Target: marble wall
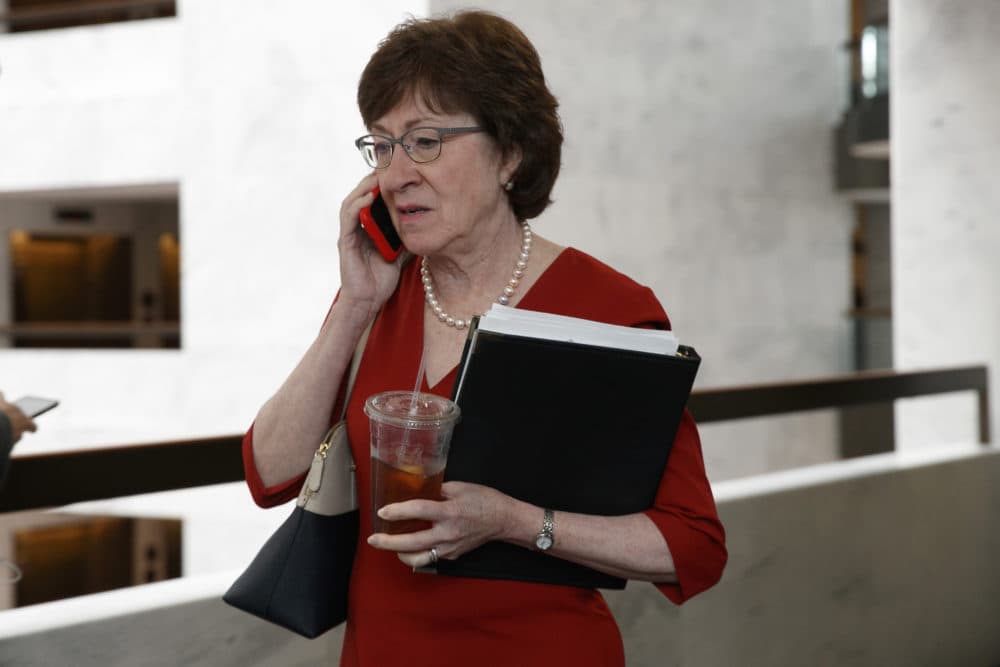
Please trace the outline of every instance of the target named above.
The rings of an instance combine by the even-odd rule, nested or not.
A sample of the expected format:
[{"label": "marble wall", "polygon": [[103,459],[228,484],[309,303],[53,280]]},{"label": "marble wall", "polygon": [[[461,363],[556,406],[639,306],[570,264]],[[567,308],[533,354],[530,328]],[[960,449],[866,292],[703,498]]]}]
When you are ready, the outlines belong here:
[{"label": "marble wall", "polygon": [[[336,665],[339,658],[343,629],[338,627],[317,640],[308,640],[228,606],[220,600],[231,579],[203,577],[184,581],[171,581],[28,607],[4,613],[8,624],[0,627],[0,666],[47,667],[55,665],[126,667],[141,665],[148,667],[251,667]],[[23,632],[32,626],[37,632]]]},{"label": "marble wall", "polygon": [[[895,1],[891,3],[890,41],[892,82],[891,87],[892,216],[894,355],[898,369],[986,363],[994,373],[1000,363],[1000,221],[1000,192],[993,183],[1000,164],[1000,89],[997,85],[996,65],[1000,52],[996,38],[1000,31],[1000,4],[990,0],[953,3],[942,0]],[[953,397],[907,401],[897,407],[897,441],[901,447],[918,447],[945,440],[974,437],[977,417],[975,398],[968,394]],[[994,390],[990,410],[993,425],[1000,423],[1000,393]]]},{"label": "marble wall", "polygon": [[[700,667],[818,665],[862,667],[1000,664],[1000,637],[995,630],[996,607],[1000,594],[1000,571],[995,567],[1000,535],[994,528],[1000,520],[1000,450],[990,447],[953,445],[937,451],[897,452],[725,482],[716,485],[720,513],[726,525],[730,562],[719,585],[677,608],[649,584],[632,583],[623,591],[606,594],[624,638],[629,667]],[[343,638],[339,629],[311,643],[224,605],[219,598],[236,572],[191,578],[13,610],[0,614],[0,665],[159,665],[224,666],[334,664]]]},{"label": "marble wall", "polygon": [[[847,104],[847,4],[819,0],[791,3],[769,0],[688,3],[629,0],[615,3],[613,12],[602,2],[489,0],[476,4],[514,20],[538,47],[549,85],[559,99],[566,137],[563,168],[553,196],[556,203],[534,224],[537,232],[587,251],[655,289],[682,340],[693,344],[705,359],[696,386],[705,387],[828,375],[851,370],[851,332],[849,323],[851,206],[833,192],[831,129]],[[823,413],[702,426],[706,460],[712,478],[721,479],[836,458],[838,433],[835,415]],[[431,0],[431,13],[465,7],[463,1]]]},{"label": "marble wall", "polygon": [[1000,549],[1000,534],[994,529],[1000,509],[1000,450],[972,445],[955,444],[916,452],[896,452],[717,484],[720,514],[726,526],[730,561],[719,585],[678,608],[666,603],[654,588],[632,585],[611,600],[618,620],[627,630],[628,665],[672,665],[680,667],[818,665],[864,667],[1000,664],[1000,642],[995,621],[1000,588],[1000,571],[994,565]]}]

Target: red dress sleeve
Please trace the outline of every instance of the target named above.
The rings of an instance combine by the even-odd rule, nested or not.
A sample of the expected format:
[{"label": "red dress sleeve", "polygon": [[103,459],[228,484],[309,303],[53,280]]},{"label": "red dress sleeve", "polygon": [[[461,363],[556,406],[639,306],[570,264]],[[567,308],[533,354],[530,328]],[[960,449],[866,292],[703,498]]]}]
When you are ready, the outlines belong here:
[{"label": "red dress sleeve", "polygon": [[686,409],[676,434],[673,446],[652,507],[644,512],[662,532],[674,561],[677,583],[656,584],[657,588],[677,605],[718,582],[728,558],[723,527],[719,519],[711,489],[705,472],[699,436],[694,421]]},{"label": "red dress sleeve", "polygon": [[300,490],[305,478],[307,470],[300,475],[288,480],[272,486],[265,486],[260,476],[255,464],[252,445],[253,431],[253,424],[242,439],[242,455],[246,482],[254,501],[258,506],[267,508],[282,504],[296,497]]},{"label": "red dress sleeve", "polygon": [[[290,479],[271,486],[266,486],[261,478],[254,459],[253,446],[253,423],[243,438],[241,447],[245,478],[254,502],[259,506],[267,508],[282,504],[296,497],[299,493],[308,471],[308,465],[302,473]],[[342,410],[342,400],[346,393],[348,379],[345,374],[336,400],[331,413],[331,426]]]}]

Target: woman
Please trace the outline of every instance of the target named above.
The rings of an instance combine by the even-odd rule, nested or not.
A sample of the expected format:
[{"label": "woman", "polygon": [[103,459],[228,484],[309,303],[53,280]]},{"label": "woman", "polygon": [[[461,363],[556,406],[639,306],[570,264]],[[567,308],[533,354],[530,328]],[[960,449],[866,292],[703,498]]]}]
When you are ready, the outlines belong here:
[{"label": "woman", "polygon": [[[397,27],[382,43],[362,74],[357,100],[369,133],[357,142],[373,171],[344,199],[340,214],[340,291],[315,341],[280,389],[262,408],[243,443],[248,482],[258,504],[271,506],[296,496],[316,446],[332,420],[345,373],[361,333],[374,320],[348,407],[348,430],[357,467],[362,536],[353,571],[342,665],[598,664],[624,665],[621,635],[603,599],[596,590],[515,582],[424,575],[412,570],[441,558],[454,559],[490,540],[504,540],[531,549],[545,522],[555,541],[547,553],[618,576],[653,582],[676,604],[717,582],[726,559],[723,532],[705,474],[696,429],[688,414],[681,423],[653,508],[633,516],[601,517],[558,512],[548,518],[543,510],[480,485],[446,482],[441,502],[415,500],[382,507],[379,516],[391,521],[420,518],[433,523],[429,530],[399,535],[371,534],[368,420],[363,413],[364,398],[383,390],[411,388],[424,353],[427,373],[422,390],[449,397],[466,334],[465,323],[499,299],[513,306],[633,326],[670,327],[667,318],[651,291],[585,254],[533,234],[527,222],[545,210],[559,168],[562,138],[556,100],[547,89],[536,50],[514,25],[489,13],[465,12],[446,19],[412,20]],[[359,211],[370,203],[377,184],[411,260],[384,261],[358,226]]]}]

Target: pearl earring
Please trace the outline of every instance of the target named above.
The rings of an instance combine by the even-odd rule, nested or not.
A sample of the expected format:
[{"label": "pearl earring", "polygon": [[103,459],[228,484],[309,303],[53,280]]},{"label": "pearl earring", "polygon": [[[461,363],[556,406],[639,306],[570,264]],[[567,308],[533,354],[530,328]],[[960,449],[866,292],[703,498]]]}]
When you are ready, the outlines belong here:
[{"label": "pearl earring", "polygon": [[502,184],[504,185],[503,186],[504,190],[508,192],[512,191],[513,187],[514,187],[514,183],[511,179]]}]

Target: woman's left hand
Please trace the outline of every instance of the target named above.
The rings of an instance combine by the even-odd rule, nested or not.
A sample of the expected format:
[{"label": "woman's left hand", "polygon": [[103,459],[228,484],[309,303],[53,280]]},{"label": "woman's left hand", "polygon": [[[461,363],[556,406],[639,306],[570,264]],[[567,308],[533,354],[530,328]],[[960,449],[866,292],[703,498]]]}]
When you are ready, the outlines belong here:
[{"label": "woman's left hand", "polygon": [[423,567],[433,563],[432,548],[438,558],[454,559],[491,540],[501,539],[509,528],[513,499],[490,487],[462,482],[447,482],[442,485],[443,501],[411,500],[384,506],[378,513],[381,518],[391,521],[409,519],[429,520],[433,526],[428,530],[396,535],[377,533],[368,538],[368,543],[375,548],[397,552],[399,559],[411,567]]}]

